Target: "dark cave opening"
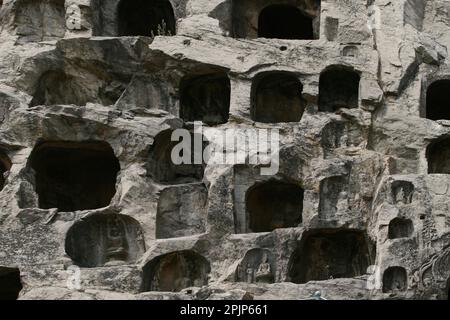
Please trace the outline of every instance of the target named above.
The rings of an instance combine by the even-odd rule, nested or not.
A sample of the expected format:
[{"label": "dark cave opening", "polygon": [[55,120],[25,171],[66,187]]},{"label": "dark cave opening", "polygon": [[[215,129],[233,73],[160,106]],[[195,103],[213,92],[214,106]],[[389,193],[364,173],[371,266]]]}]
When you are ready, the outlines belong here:
[{"label": "dark cave opening", "polygon": [[412,221],[409,219],[399,218],[395,218],[389,223],[388,238],[390,239],[407,238],[411,236],[413,232],[414,229]]},{"label": "dark cave opening", "polygon": [[230,81],[226,73],[222,73],[211,74],[193,77],[187,77],[182,79],[180,87],[180,115],[183,120],[188,121],[202,121],[207,124],[214,125],[226,123],[228,120],[230,108]]},{"label": "dark cave opening", "polygon": [[36,191],[39,197],[39,207],[43,209],[57,208],[61,211],[67,212],[100,208],[108,206],[116,191],[115,186],[117,174],[120,170],[120,165],[110,145],[104,142],[77,142],[61,141],[59,142],[44,142],[37,145],[31,154],[31,167],[35,170]]},{"label": "dark cave opening", "polygon": [[428,173],[431,174],[450,174],[450,139],[446,138],[430,144],[427,149]]},{"label": "dark cave opening", "polygon": [[[184,162],[179,164],[175,164],[172,158],[172,152],[181,142],[185,143],[183,136],[181,141],[172,141],[172,130],[165,130],[156,136],[149,152],[149,158],[147,164],[148,175],[154,180],[159,183],[166,184],[177,184],[201,182],[203,178],[205,164],[200,160],[197,164],[196,157],[203,161],[203,151],[207,144],[201,134],[190,134],[190,140],[191,148],[179,150],[178,156],[188,159]],[[196,139],[202,147],[196,153]]]},{"label": "dark cave opening", "polygon": [[274,5],[271,5],[263,9],[259,15],[258,24],[258,37],[283,39],[296,40],[307,40],[314,39],[313,24],[313,19],[304,14],[301,10],[294,6],[281,4]]},{"label": "dark cave opening", "polygon": [[363,232],[354,230],[333,230],[317,230],[311,231],[305,234],[293,254],[289,266],[289,277],[292,282],[300,284],[312,281],[316,281],[340,278],[351,278],[366,274],[368,268],[373,260],[366,236]]},{"label": "dark cave opening", "polygon": [[267,181],[269,182],[259,183],[249,189],[246,195],[246,208],[248,216],[248,228],[250,232],[270,232],[276,229],[281,228],[297,227],[302,221],[303,202],[304,190],[298,185],[290,183],[278,181]]},{"label": "dark cave opening", "polygon": [[118,7],[119,35],[122,36],[145,36],[160,35],[164,36],[175,35],[176,31],[176,22],[174,12],[170,1],[166,0],[154,0],[150,1],[144,0],[122,0]]},{"label": "dark cave opening", "polygon": [[448,94],[450,91],[450,80],[440,80],[432,83],[428,88],[426,96],[426,118],[433,120],[450,120],[450,104],[448,98]]},{"label": "dark cave opening", "polygon": [[17,299],[22,288],[20,273],[19,269],[15,268],[8,268],[0,267],[0,300],[17,300]]},{"label": "dark cave opening", "polygon": [[305,108],[305,104],[302,95],[303,86],[297,77],[286,72],[269,72],[256,77],[252,86],[252,103],[251,114],[252,120],[264,123],[291,122],[297,122],[301,120]]},{"label": "dark cave opening", "polygon": [[332,68],[325,71],[320,75],[319,88],[319,111],[326,112],[334,112],[342,108],[358,108],[359,102],[359,92],[360,76],[357,72],[336,67],[338,68]]},{"label": "dark cave opening", "polygon": [[399,291],[407,291],[407,274],[406,270],[402,267],[388,267],[383,274],[383,292],[385,293]]}]

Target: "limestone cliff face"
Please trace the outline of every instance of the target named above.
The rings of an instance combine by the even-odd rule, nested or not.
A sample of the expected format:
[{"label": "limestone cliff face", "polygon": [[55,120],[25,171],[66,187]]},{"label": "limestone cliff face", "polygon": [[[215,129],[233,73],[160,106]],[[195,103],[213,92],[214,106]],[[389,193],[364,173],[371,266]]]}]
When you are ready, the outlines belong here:
[{"label": "limestone cliff face", "polygon": [[[450,91],[450,65],[446,49],[450,46],[450,0],[353,1],[349,0],[160,0],[147,1],[53,0],[0,0],[0,298],[34,299],[315,299],[319,293],[327,299],[447,299],[450,282]],[[244,163],[176,165],[171,160],[171,132],[182,127],[193,132],[193,121],[203,121],[204,146],[222,144],[220,132],[231,131],[238,140],[246,129],[278,129],[280,138],[279,171],[271,176],[261,174],[261,166],[250,161],[258,150],[251,143]],[[227,151],[238,146],[226,139]]]}]

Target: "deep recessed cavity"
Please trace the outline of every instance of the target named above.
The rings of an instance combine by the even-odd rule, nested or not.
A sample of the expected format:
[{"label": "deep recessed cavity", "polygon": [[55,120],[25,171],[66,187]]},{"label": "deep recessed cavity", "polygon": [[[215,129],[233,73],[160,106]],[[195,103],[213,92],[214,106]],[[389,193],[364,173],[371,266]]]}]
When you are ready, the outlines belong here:
[{"label": "deep recessed cavity", "polygon": [[181,237],[204,233],[206,229],[207,202],[208,194],[206,187],[202,184],[192,184],[190,185],[174,186],[168,187],[160,192],[157,209],[156,224],[156,238],[161,239]]},{"label": "deep recessed cavity", "polygon": [[201,287],[208,284],[208,276],[211,270],[210,263],[201,255],[193,251],[186,250],[169,253],[155,258],[146,264],[143,270],[144,281],[142,291],[149,291],[178,292],[189,287]]},{"label": "deep recessed cavity", "polygon": [[450,120],[450,103],[448,97],[450,90],[450,80],[440,80],[432,83],[428,88],[426,95],[426,118],[433,120]]},{"label": "deep recessed cavity", "polygon": [[136,0],[132,1],[128,0],[122,0],[118,6],[118,30],[119,36],[166,36],[175,35],[176,31],[176,24],[174,12],[170,1],[166,0],[154,0],[150,1],[146,0]]},{"label": "deep recessed cavity", "polygon": [[297,227],[302,221],[303,202],[304,190],[296,184],[273,180],[268,182],[258,183],[249,189],[246,194],[246,208],[248,219],[247,232],[269,232],[279,228]]},{"label": "deep recessed cavity", "polygon": [[6,175],[9,171],[11,168],[11,161],[5,152],[4,152],[0,150],[0,192],[4,188],[6,180]]},{"label": "deep recessed cavity", "polygon": [[450,174],[450,138],[447,138],[430,144],[427,149],[428,173],[433,174]]},{"label": "deep recessed cavity", "polygon": [[[172,130],[167,130],[160,133],[155,137],[154,142],[150,149],[147,167],[148,175],[156,182],[164,184],[178,184],[199,182],[203,179],[204,169],[204,164],[202,160],[203,151],[207,144],[201,134],[190,134],[183,130],[187,134],[181,137],[176,137],[178,141],[172,141]],[[174,158],[172,158],[172,150],[174,154]]]},{"label": "deep recessed cavity", "polygon": [[67,233],[65,243],[65,251],[75,264],[81,267],[89,267],[111,266],[134,263],[145,251],[145,245],[143,237],[143,233],[139,224],[135,219],[124,215],[116,214],[95,214],[82,219],[77,222],[71,227]]},{"label": "deep recessed cavity", "polygon": [[65,0],[53,0],[41,1],[37,4],[35,0],[24,0],[20,1],[16,1],[19,8],[17,8],[17,14],[15,17],[15,23],[17,26],[17,35],[19,36],[20,42],[30,42],[49,41],[59,39],[64,37],[66,31],[65,8]]},{"label": "deep recessed cavity", "polygon": [[301,120],[305,107],[305,102],[302,97],[303,86],[300,81],[295,75],[285,72],[269,72],[256,76],[252,85],[251,100],[252,104],[251,111],[251,116],[254,121],[266,123],[289,122],[297,122]]},{"label": "deep recessed cavity", "polygon": [[230,81],[226,73],[214,73],[212,74],[203,75],[192,77],[186,77],[182,79],[180,87],[180,117],[186,121],[202,121],[207,124],[214,125],[226,123],[228,120],[230,108]]},{"label": "deep recessed cavity", "polygon": [[355,71],[339,67],[333,67],[321,73],[319,84],[319,111],[326,112],[334,112],[342,108],[358,108],[359,104],[359,93],[360,75]]},{"label": "deep recessed cavity", "polygon": [[289,277],[291,282],[298,283],[306,283],[310,281],[328,280],[338,278],[351,278],[366,274],[368,268],[373,262],[374,253],[369,246],[368,240],[366,236],[363,232],[351,230],[316,230],[305,233],[293,255],[289,264]]},{"label": "deep recessed cavity", "polygon": [[410,204],[412,201],[414,193],[415,188],[413,183],[406,181],[395,181],[391,184],[392,192],[392,197],[394,204]]},{"label": "deep recessed cavity", "polygon": [[88,103],[98,103],[106,106],[115,104],[124,91],[128,82],[126,77],[117,75],[116,79],[112,75],[100,71],[96,74],[91,73],[86,70],[79,70],[83,73],[83,77],[69,75],[62,71],[47,71],[40,77],[37,83],[30,106],[32,107],[40,105],[71,105],[84,106]]},{"label": "deep recessed cavity", "polygon": [[389,239],[407,238],[411,236],[412,235],[414,230],[413,223],[410,219],[400,218],[395,218],[389,223],[389,227],[388,234]]},{"label": "deep recessed cavity", "polygon": [[0,267],[0,300],[16,300],[18,297],[22,288],[20,273],[19,269],[15,268]]},{"label": "deep recessed cavity", "polygon": [[276,1],[271,0],[253,1],[245,1],[233,0],[232,7],[232,33],[235,38],[255,38],[259,37],[268,38],[294,40],[310,40],[319,38],[320,18],[320,0],[298,0]]},{"label": "deep recessed cavity", "polygon": [[384,271],[383,276],[383,293],[396,292],[402,292],[407,290],[407,274],[406,270],[402,267],[390,267]]},{"label": "deep recessed cavity", "polygon": [[32,152],[30,160],[31,167],[35,173],[35,188],[39,198],[39,207],[43,209],[57,208],[61,211],[71,211],[93,209],[107,207],[115,193],[116,177],[120,169],[120,164],[109,144],[102,142],[81,142],[55,141],[39,143]]},{"label": "deep recessed cavity", "polygon": [[258,37],[268,38],[289,39],[295,40],[314,39],[313,24],[313,18],[306,15],[299,9],[293,6],[287,5],[272,5],[263,9],[259,16],[258,23]]},{"label": "deep recessed cavity", "polygon": [[270,250],[264,249],[255,248],[248,251],[237,267],[235,275],[235,281],[241,282],[252,283],[272,283],[275,281],[276,271],[276,260],[274,256]]}]

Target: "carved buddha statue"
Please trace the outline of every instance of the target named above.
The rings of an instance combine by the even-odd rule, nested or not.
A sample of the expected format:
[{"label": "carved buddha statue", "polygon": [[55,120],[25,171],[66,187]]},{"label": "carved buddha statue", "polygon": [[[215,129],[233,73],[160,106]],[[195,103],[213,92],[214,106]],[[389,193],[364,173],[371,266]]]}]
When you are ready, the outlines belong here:
[{"label": "carved buddha statue", "polygon": [[127,250],[125,230],[124,226],[119,219],[115,217],[116,218],[108,219],[107,224],[106,250],[106,264],[111,265],[126,262],[128,255],[128,250]]}]

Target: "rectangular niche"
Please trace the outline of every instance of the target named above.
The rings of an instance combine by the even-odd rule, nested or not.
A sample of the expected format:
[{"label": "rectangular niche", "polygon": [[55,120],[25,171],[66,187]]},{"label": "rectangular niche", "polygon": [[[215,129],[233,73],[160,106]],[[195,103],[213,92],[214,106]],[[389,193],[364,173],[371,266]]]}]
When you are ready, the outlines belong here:
[{"label": "rectangular niche", "polygon": [[271,232],[276,229],[285,228],[294,228],[299,226],[302,222],[304,191],[300,184],[289,180],[283,177],[261,176],[257,173],[259,169],[237,167],[235,173],[234,202],[234,221],[236,233],[248,233]]},{"label": "rectangular niche", "polygon": [[156,224],[156,238],[161,239],[183,237],[204,233],[206,229],[207,201],[208,195],[207,188],[202,183],[194,184],[171,186],[166,188],[161,191],[158,202]]},{"label": "rectangular niche", "polygon": [[348,209],[349,205],[349,201],[348,197],[349,193],[349,177],[345,176],[338,176],[325,179],[321,182],[320,187],[319,217],[322,219],[330,219],[335,217],[339,213],[345,213]]}]

